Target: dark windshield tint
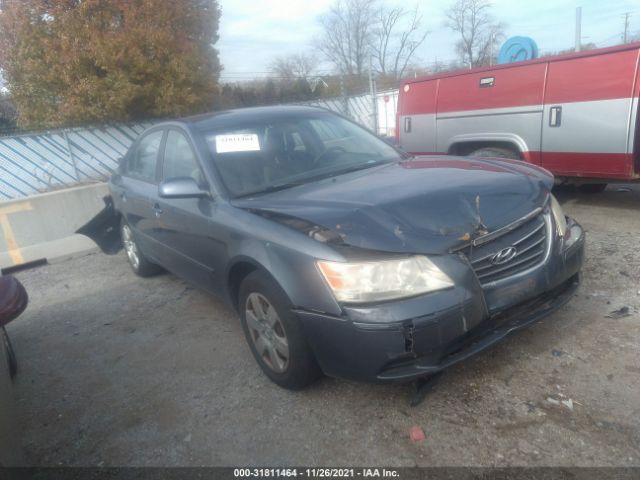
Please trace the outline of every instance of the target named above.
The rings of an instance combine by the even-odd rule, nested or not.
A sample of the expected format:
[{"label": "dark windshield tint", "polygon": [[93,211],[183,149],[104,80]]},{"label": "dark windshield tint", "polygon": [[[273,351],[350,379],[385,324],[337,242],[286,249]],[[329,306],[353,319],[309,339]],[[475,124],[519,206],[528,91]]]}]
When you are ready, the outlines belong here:
[{"label": "dark windshield tint", "polygon": [[328,114],[247,125],[246,127],[205,133],[205,139],[213,155],[215,164],[224,184],[233,196],[242,196],[275,190],[389,162],[399,160],[401,156],[397,150],[367,131],[339,117]]}]

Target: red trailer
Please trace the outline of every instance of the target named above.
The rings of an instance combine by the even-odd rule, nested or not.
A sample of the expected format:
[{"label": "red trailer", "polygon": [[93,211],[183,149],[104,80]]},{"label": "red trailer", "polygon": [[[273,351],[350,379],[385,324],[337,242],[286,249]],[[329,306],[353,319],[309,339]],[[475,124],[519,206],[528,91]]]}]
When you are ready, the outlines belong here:
[{"label": "red trailer", "polygon": [[457,155],[490,156],[517,158],[542,166],[555,174],[560,181],[585,184],[584,188],[594,191],[602,190],[608,181],[640,181],[640,132],[638,119],[640,42],[625,45],[515,63],[439,74],[404,81],[401,86],[398,107],[396,137],[403,150],[416,154],[444,153]]}]

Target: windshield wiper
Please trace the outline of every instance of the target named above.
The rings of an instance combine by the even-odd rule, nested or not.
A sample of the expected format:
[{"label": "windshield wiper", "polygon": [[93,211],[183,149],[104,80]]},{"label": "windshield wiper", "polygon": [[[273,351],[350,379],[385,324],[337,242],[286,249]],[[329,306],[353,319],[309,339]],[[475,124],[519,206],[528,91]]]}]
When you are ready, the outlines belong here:
[{"label": "windshield wiper", "polygon": [[302,185],[304,182],[288,182],[286,183],[282,183],[271,185],[263,189],[253,191],[236,196],[235,198],[241,198],[250,196],[255,195],[259,195],[278,191]]},{"label": "windshield wiper", "polygon": [[381,160],[370,162],[355,165],[342,169],[326,172],[319,174],[300,179],[297,183],[288,185],[295,186],[300,185],[341,175],[378,166],[385,164],[392,163],[392,161],[385,159],[386,160]]},{"label": "windshield wiper", "polygon": [[332,177],[370,168],[384,164],[390,163],[390,161],[384,160],[378,160],[380,161],[369,162],[352,166],[332,172],[328,173],[325,177]]}]

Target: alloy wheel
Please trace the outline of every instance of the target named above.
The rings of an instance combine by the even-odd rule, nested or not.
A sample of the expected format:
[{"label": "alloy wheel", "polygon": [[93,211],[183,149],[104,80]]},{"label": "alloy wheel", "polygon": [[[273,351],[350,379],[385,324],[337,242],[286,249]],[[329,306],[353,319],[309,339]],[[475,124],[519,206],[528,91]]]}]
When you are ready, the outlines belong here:
[{"label": "alloy wheel", "polygon": [[270,369],[277,373],[281,373],[285,372],[289,364],[289,346],[285,330],[281,321],[273,305],[261,294],[254,292],[247,297],[245,308],[245,316],[248,329],[255,348],[259,355]]},{"label": "alloy wheel", "polygon": [[124,247],[128,258],[133,268],[137,270],[139,268],[140,262],[137,246],[133,237],[132,231],[128,225],[124,225],[122,229],[122,234]]}]

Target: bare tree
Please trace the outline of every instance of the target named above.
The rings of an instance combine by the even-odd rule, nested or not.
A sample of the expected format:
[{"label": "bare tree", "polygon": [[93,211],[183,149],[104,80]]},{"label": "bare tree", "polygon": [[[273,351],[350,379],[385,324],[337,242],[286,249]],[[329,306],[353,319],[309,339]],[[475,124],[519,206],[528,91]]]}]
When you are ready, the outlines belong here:
[{"label": "bare tree", "polygon": [[470,67],[480,66],[489,64],[493,55],[498,52],[497,47],[503,37],[505,25],[494,20],[490,13],[491,3],[486,0],[455,0],[446,13],[448,19],[447,26],[454,31],[460,34],[460,39],[456,44],[456,49],[462,61]]},{"label": "bare tree", "polygon": [[422,17],[417,6],[411,10],[401,7],[388,7],[379,4],[379,0],[337,0],[327,13],[319,18],[323,33],[315,42],[318,50],[335,65],[339,73],[346,75],[361,76],[368,68],[370,56],[373,60],[375,70],[383,77],[399,78],[403,76],[411,62],[417,49],[423,44],[428,32],[421,28]]},{"label": "bare tree", "polygon": [[274,76],[286,81],[293,81],[297,79],[307,79],[311,76],[317,65],[317,61],[315,55],[304,53],[298,53],[274,58],[270,65],[270,69]]},{"label": "bare tree", "polygon": [[327,59],[334,63],[341,74],[361,76],[365,71],[368,64],[368,59],[373,32],[377,16],[376,0],[337,0],[327,13],[320,17],[320,23],[323,29],[323,33],[316,41],[317,48]]},{"label": "bare tree", "polygon": [[377,13],[377,23],[373,33],[373,43],[372,48],[379,73],[383,75],[389,75],[399,79],[403,76],[416,51],[425,40],[429,32],[421,28],[422,17],[419,13],[417,4],[413,10],[407,10],[402,7],[380,8]]}]

